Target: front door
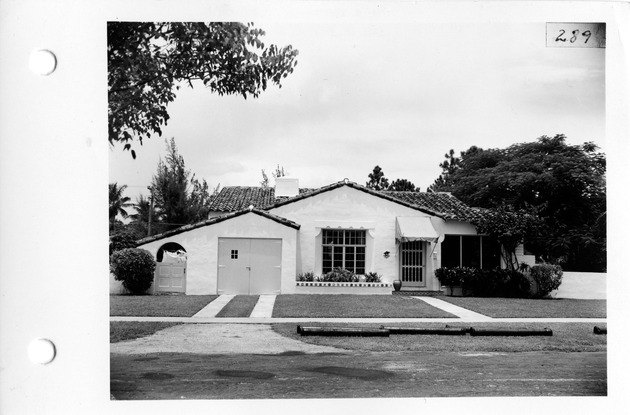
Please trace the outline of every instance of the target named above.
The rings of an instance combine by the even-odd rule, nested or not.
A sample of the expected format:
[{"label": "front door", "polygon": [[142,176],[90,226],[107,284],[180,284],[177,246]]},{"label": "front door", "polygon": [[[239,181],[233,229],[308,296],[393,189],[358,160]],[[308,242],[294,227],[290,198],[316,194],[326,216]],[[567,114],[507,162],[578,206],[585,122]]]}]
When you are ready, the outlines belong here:
[{"label": "front door", "polygon": [[424,254],[424,249],[425,243],[422,241],[414,241],[410,242],[405,242],[401,243],[400,248],[401,279],[403,287],[422,287],[426,285],[424,274],[425,265]]},{"label": "front door", "polygon": [[281,265],[282,243],[279,239],[220,238],[219,238],[218,267],[218,294],[279,294],[281,282]]}]

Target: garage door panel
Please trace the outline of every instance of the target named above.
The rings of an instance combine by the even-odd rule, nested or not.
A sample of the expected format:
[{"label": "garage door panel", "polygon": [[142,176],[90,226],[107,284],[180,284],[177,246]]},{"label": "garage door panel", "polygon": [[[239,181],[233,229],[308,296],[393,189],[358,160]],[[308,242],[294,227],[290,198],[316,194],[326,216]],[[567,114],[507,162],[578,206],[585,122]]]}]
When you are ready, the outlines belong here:
[{"label": "garage door panel", "polygon": [[251,261],[250,290],[251,294],[276,294],[280,292],[281,266],[281,261],[282,247],[281,240],[257,240],[253,239],[251,247]]},{"label": "garage door panel", "polygon": [[281,262],[282,245],[281,240],[269,239],[241,239],[219,238],[218,294],[276,294],[280,292]]},{"label": "garage door panel", "polygon": [[219,239],[218,280],[218,294],[239,294],[248,293],[249,289],[249,259],[250,243],[248,239]]}]

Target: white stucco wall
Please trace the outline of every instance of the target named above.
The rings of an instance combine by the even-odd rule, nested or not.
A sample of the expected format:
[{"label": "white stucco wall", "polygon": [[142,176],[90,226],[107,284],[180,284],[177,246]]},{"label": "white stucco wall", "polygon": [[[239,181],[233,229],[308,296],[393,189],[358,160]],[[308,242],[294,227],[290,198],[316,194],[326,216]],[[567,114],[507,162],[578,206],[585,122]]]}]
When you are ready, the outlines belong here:
[{"label": "white stucco wall", "polygon": [[[439,218],[343,185],[342,187],[272,209],[270,213],[289,219],[301,225],[298,244],[299,251],[297,267],[298,273],[311,271],[320,276],[322,272],[321,228],[328,226],[332,228],[359,229],[363,228],[367,230],[366,256],[366,272],[376,272],[383,275],[383,282],[391,283],[400,277],[400,262],[399,247],[395,239],[396,216],[420,216],[429,217],[434,227],[439,233],[464,234],[476,234],[475,228],[470,224],[453,221],[446,222]],[[439,252],[439,244],[434,250],[434,244],[426,243],[425,248],[425,274],[427,290],[440,290],[439,282],[434,278],[434,270],[440,265]],[[388,258],[383,257],[386,251],[391,252]]]},{"label": "white stucco wall", "polygon": [[551,292],[550,295],[555,298],[588,299],[607,299],[607,273],[601,273],[575,272],[564,271],[562,278],[562,282],[559,288]]},{"label": "white stucco wall", "polygon": [[139,248],[146,249],[156,256],[160,247],[169,242],[176,242],[186,249],[188,255],[186,285],[186,294],[200,295],[205,294],[217,294],[218,252],[218,238],[279,238],[283,239],[282,246],[281,287],[282,292],[295,286],[297,230],[254,213],[247,213],[240,216],[211,225],[195,229],[139,246]]},{"label": "white stucco wall", "polygon": [[116,280],[114,275],[111,272],[109,275],[109,293],[112,294],[119,295],[123,294],[127,294],[127,291],[124,287],[121,281]]}]

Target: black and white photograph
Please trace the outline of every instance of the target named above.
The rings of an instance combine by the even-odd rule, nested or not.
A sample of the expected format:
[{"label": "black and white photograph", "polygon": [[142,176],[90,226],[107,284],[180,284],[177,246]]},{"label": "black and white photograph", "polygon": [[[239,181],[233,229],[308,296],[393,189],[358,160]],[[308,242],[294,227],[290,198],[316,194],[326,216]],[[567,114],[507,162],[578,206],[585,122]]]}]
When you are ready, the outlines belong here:
[{"label": "black and white photograph", "polygon": [[[620,398],[621,348],[616,344],[624,325],[618,321],[624,292],[619,205],[626,201],[622,166],[628,143],[627,21],[629,9],[595,2],[505,2],[269,1],[244,7],[198,2],[178,8],[169,1],[81,10],[88,16],[79,26],[99,39],[91,48],[68,27],[59,36],[28,43],[24,97],[48,91],[19,122],[11,121],[9,100],[2,98],[2,190],[2,228],[1,252],[19,255],[2,266],[2,298],[32,292],[27,301],[2,303],[2,405],[10,413],[62,413],[67,398],[72,413],[98,405],[98,414],[210,409],[226,413],[250,412],[392,411],[547,412],[610,410]],[[20,371],[5,352],[28,348],[28,368]],[[10,372],[35,385],[22,394],[17,383],[4,382]],[[3,64],[0,81],[15,94],[10,69]],[[18,25],[16,21],[0,32],[7,40]],[[73,75],[82,61],[87,81]],[[14,133],[26,138],[21,143],[4,141]],[[15,176],[28,156],[28,172]],[[35,323],[19,322],[19,309]],[[54,371],[63,364],[65,376],[61,382]],[[107,221],[104,215],[106,181],[109,208]]]}]

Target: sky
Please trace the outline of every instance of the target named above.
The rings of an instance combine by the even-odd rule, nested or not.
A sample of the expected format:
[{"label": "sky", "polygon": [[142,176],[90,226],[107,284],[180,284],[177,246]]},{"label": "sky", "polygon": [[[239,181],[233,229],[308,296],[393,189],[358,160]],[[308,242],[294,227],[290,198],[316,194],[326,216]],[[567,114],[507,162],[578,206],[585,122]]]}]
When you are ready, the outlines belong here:
[{"label": "sky", "polygon": [[515,143],[532,141],[543,135],[565,134],[570,145],[593,141],[605,152],[605,48],[546,48],[546,22],[436,22],[416,24],[401,15],[399,20],[393,10],[385,20],[359,14],[352,18],[255,21],[256,26],[266,31],[265,42],[283,46],[290,44],[299,50],[298,65],[280,87],[271,86],[256,99],[244,99],[239,96],[217,96],[199,84],[195,88],[183,87],[169,108],[170,119],[161,138],[152,138],[134,146],[138,156],[135,160],[119,145],[110,150],[109,181],[128,186],[126,194],[133,202],[140,193],[145,195],[160,158],[165,156],[165,139],[174,138],[188,169],[211,186],[258,186],[262,179],[261,168],[270,174],[278,164],[299,181],[300,187],[319,187],[345,179],[364,185],[373,167],[379,164],[390,181],[403,177],[424,190],[442,173],[439,166],[448,150],[463,151],[474,145],[483,148],[504,148]]}]

